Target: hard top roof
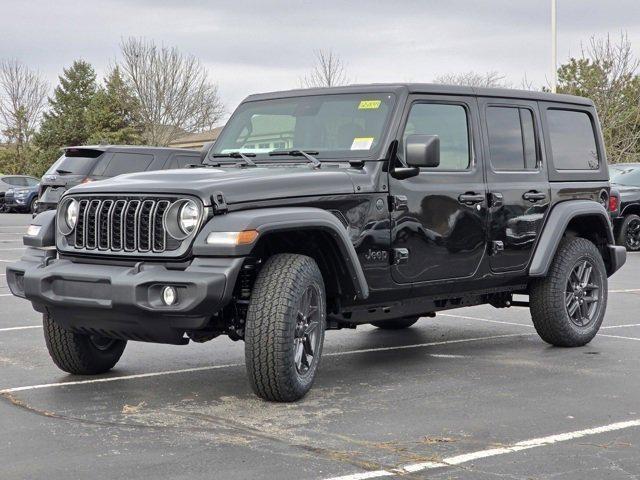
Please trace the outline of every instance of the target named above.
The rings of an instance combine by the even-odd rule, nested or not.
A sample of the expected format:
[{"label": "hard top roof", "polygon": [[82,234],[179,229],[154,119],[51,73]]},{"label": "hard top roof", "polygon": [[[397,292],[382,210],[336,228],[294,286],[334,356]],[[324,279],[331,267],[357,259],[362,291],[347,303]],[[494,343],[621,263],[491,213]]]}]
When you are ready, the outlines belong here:
[{"label": "hard top roof", "polygon": [[439,84],[419,83],[393,83],[389,84],[382,83],[378,84],[367,84],[332,87],[288,90],[249,95],[244,101],[250,101],[313,95],[349,93],[381,93],[390,92],[394,93],[405,92],[417,94],[450,95],[464,95],[520,99],[537,101],[556,102],[592,106],[593,102],[589,98],[569,95],[535,91],[500,88],[485,88]]}]

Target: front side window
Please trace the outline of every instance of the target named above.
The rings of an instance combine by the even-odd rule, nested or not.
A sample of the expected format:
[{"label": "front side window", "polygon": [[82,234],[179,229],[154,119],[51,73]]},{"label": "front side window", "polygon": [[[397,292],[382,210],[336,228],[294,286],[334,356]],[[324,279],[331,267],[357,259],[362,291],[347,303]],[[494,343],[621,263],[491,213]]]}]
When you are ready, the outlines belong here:
[{"label": "front side window", "polygon": [[549,133],[554,166],[558,170],[597,170],[599,166],[599,159],[594,130],[590,116],[586,112],[556,109],[548,109],[547,114],[547,120],[549,127]]},{"label": "front side window", "polygon": [[487,108],[486,113],[487,128],[489,141],[490,161],[494,170],[507,170],[511,171],[533,169],[537,168],[537,161],[535,133],[532,112],[527,108],[495,106]]},{"label": "front side window", "polygon": [[428,170],[465,170],[469,168],[471,159],[468,121],[466,108],[462,105],[427,103],[418,103],[413,105],[409,114],[403,136],[403,145],[407,137],[414,134],[437,135],[440,140],[440,163],[438,167]]},{"label": "front side window", "polygon": [[389,93],[379,94],[341,94],[308,96],[246,102],[240,105],[211,149],[211,154],[222,154],[236,152],[255,154],[259,158],[268,158],[270,152],[284,150],[300,150],[317,152],[318,158],[331,158],[373,156],[380,149],[387,124],[395,103],[395,96]]}]

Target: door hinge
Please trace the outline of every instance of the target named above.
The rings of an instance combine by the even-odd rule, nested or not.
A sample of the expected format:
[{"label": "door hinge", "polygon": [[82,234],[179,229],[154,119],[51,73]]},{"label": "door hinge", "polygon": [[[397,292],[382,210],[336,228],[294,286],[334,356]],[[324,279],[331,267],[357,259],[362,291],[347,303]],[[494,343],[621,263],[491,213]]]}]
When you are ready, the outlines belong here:
[{"label": "door hinge", "polygon": [[491,192],[488,194],[489,206],[490,207],[499,207],[503,205],[503,194],[499,192]]},{"label": "door hinge", "polygon": [[392,264],[395,265],[407,264],[409,257],[409,250],[406,248],[394,248],[393,251],[393,255]]},{"label": "door hinge", "polygon": [[389,198],[389,211],[393,211],[408,210],[408,200],[406,196],[402,195],[390,195]]},{"label": "door hinge", "polygon": [[491,244],[491,255],[496,255],[504,251],[504,243],[501,241],[492,241]]}]

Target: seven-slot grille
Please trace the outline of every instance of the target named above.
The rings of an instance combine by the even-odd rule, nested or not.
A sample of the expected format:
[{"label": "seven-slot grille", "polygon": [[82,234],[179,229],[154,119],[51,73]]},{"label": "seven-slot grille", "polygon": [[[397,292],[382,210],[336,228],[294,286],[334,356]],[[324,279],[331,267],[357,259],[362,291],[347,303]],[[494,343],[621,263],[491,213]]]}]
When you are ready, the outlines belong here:
[{"label": "seven-slot grille", "polygon": [[77,224],[73,233],[68,237],[70,246],[80,249],[119,252],[162,252],[173,249],[178,246],[173,242],[167,242],[167,235],[163,223],[163,215],[172,203],[172,199],[156,198],[130,198],[126,199],[110,198],[80,198],[79,203]]}]

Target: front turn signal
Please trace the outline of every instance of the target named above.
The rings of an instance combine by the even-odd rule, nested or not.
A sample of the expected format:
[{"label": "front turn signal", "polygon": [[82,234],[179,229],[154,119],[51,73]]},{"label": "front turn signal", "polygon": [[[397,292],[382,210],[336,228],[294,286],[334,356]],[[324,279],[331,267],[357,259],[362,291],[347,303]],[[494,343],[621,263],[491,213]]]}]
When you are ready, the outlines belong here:
[{"label": "front turn signal", "polygon": [[234,245],[248,245],[253,243],[259,236],[259,232],[255,230],[244,230],[246,231],[234,232],[212,232],[208,234],[206,241],[207,244],[212,245],[225,245],[229,246]]}]

